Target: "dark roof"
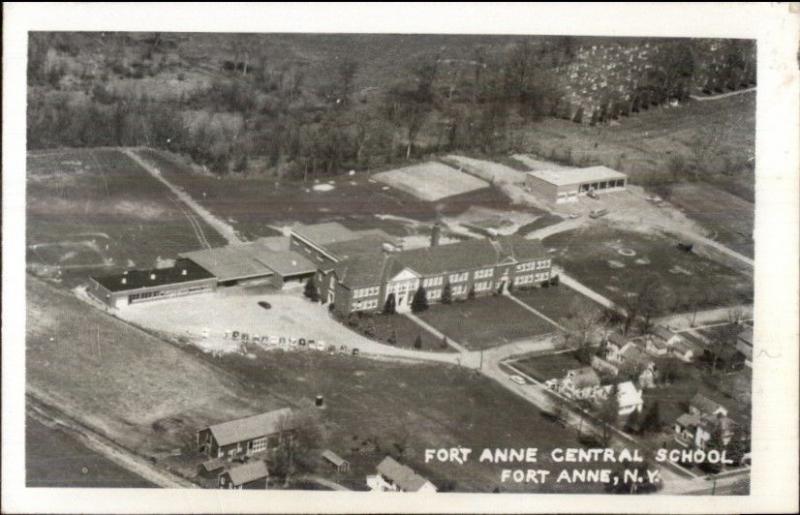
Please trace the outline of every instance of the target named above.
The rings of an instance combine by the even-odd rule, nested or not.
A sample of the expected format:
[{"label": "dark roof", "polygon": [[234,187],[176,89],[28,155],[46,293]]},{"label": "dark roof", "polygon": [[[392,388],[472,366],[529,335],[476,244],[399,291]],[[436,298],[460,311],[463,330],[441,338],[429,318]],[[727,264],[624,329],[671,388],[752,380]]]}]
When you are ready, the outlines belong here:
[{"label": "dark roof", "polygon": [[380,253],[381,254],[367,254],[347,259],[337,264],[335,269],[338,281],[350,289],[367,286],[379,286],[393,271],[399,269],[393,255]]},{"label": "dark roof", "polygon": [[402,490],[409,492],[416,492],[429,481],[428,480],[414,472],[413,469],[399,463],[388,455],[377,467],[378,473],[398,486]]},{"label": "dark roof", "polygon": [[331,450],[324,450],[321,454],[322,457],[330,462],[334,465],[338,467],[348,462],[342,458]]},{"label": "dark roof", "polygon": [[129,270],[120,274],[109,275],[92,278],[109,291],[116,292],[155,287],[173,284],[177,284],[204,279],[213,279],[214,275],[199,265],[191,261],[180,260],[174,267],[145,270]]},{"label": "dark roof", "polygon": [[290,429],[290,427],[281,427],[282,422],[290,423],[292,411],[289,407],[249,417],[234,420],[210,426],[208,428],[220,446],[249,440],[255,438],[280,432],[282,430]]},{"label": "dark roof", "polygon": [[698,393],[690,400],[690,405],[698,409],[701,413],[712,414],[720,408],[725,409],[721,404],[711,399],[700,393]]},{"label": "dark roof", "polygon": [[207,472],[213,472],[225,468],[225,463],[222,459],[214,459],[208,460],[202,463],[202,468]]},{"label": "dark roof", "polygon": [[265,478],[269,475],[266,463],[262,459],[229,469],[227,473],[230,477],[231,481],[234,485],[241,485],[253,481]]}]

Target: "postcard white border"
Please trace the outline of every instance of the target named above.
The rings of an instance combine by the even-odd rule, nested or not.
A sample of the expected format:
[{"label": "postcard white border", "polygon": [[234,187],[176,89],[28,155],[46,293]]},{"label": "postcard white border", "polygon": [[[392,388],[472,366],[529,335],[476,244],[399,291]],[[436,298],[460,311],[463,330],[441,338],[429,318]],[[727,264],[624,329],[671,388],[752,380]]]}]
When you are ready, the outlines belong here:
[{"label": "postcard white border", "polygon": [[[2,429],[2,496],[3,512],[208,512],[467,512],[577,512],[700,513],[797,511],[798,490],[798,267],[798,211],[798,140],[798,4],[379,4],[79,4],[30,4],[8,3],[3,6],[3,186]],[[202,490],[26,489],[24,483],[25,200],[25,120],[26,32],[30,30],[206,31],[227,32],[365,32],[543,34],[688,37],[737,37],[758,39],[756,230],[756,346],[761,349],[754,361],[754,410],[752,492],[748,497],[626,496],[543,494],[438,494],[431,497],[397,494],[310,492],[256,492],[236,493]]]}]

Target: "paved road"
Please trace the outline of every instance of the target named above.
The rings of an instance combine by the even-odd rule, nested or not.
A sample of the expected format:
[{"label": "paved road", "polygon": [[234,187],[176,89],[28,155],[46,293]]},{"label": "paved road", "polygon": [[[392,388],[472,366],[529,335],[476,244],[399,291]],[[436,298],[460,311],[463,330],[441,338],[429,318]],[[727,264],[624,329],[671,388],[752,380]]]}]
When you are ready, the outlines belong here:
[{"label": "paved road", "polygon": [[756,91],[757,87],[753,87],[745,89],[731,92],[708,96],[690,95],[690,98],[697,101],[710,101],[748,93]]},{"label": "paved road", "polygon": [[225,239],[231,244],[242,243],[243,241],[237,234],[233,227],[215,216],[197,202],[193,200],[189,194],[174,185],[163,177],[159,169],[148,162],[136,153],[136,149],[128,148],[122,148],[121,151],[137,163],[155,178],[161,182],[168,188],[183,202],[212,227]]},{"label": "paved road", "polygon": [[[654,324],[665,325],[680,330],[684,330],[700,326],[712,324],[716,322],[728,322],[728,315],[731,309],[735,309],[740,310],[744,319],[752,319],[753,315],[753,305],[735,305],[731,306],[698,311],[696,315],[692,313],[684,313],[674,314],[658,318],[654,320]],[[694,325],[691,324],[694,320]]]}]

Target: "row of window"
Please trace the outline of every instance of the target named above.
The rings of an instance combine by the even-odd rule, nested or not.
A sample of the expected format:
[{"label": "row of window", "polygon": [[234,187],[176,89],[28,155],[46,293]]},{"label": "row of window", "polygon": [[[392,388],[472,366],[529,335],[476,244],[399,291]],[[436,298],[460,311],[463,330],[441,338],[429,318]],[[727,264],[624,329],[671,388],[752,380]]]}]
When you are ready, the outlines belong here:
[{"label": "row of window", "polygon": [[428,300],[435,300],[440,299],[442,294],[442,290],[440,289],[433,289],[428,291],[427,292],[427,296]]},{"label": "row of window", "polygon": [[352,304],[352,310],[354,311],[374,309],[378,308],[378,299],[368,299],[370,300],[358,301],[354,301]]},{"label": "row of window", "polygon": [[624,186],[624,178],[619,180],[601,181],[599,182],[583,184],[579,187],[581,192],[586,192],[591,189],[596,190],[601,189],[599,190],[610,188],[618,188]]},{"label": "row of window", "polygon": [[361,298],[366,297],[375,296],[379,294],[380,288],[376,286],[372,287],[356,289],[353,292],[353,298]]},{"label": "row of window", "polygon": [[474,283],[474,288],[476,292],[480,292],[488,290],[492,288],[492,281],[481,281]]},{"label": "row of window", "polygon": [[464,273],[453,274],[449,275],[449,282],[453,283],[466,282],[468,278],[468,272],[462,272]]},{"label": "row of window", "polygon": [[430,277],[423,280],[423,286],[427,288],[430,287],[436,286],[440,286],[443,284],[444,278],[443,276],[438,276],[436,277]]},{"label": "row of window", "polygon": [[516,272],[522,272],[531,271],[535,269],[539,269],[539,270],[548,268],[551,264],[551,260],[547,259],[534,262],[523,263],[516,266]]},{"label": "row of window", "polygon": [[494,275],[494,268],[486,268],[488,269],[479,270],[474,273],[474,277],[475,279],[479,279],[491,277]]}]

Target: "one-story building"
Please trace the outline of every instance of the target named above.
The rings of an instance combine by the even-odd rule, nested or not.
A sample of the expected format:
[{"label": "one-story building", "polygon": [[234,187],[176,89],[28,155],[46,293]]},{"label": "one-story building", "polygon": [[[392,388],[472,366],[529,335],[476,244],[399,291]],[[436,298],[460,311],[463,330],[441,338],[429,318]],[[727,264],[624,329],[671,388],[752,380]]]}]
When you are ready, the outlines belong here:
[{"label": "one-story building", "polygon": [[546,200],[555,203],[560,203],[577,201],[579,197],[595,193],[599,194],[624,190],[627,183],[627,175],[604,166],[594,166],[583,168],[532,171],[526,173],[526,187],[532,192]]},{"label": "one-story building", "polygon": [[266,489],[269,475],[268,469],[266,463],[261,460],[256,460],[245,464],[233,467],[223,472],[219,475],[219,489]]},{"label": "one-story building", "polygon": [[90,277],[87,292],[96,299],[114,308],[118,308],[127,305],[161,299],[177,297],[214,291],[217,286],[217,280],[215,276],[203,267],[189,260],[178,260],[174,267],[142,270],[128,270],[118,274]]},{"label": "one-story building", "polygon": [[291,408],[284,408],[253,416],[212,425],[197,432],[197,439],[198,451],[214,458],[231,458],[241,455],[250,455],[262,452],[269,452],[275,450],[284,439],[292,438],[295,428]]},{"label": "one-story building", "polygon": [[366,482],[371,491],[375,491],[384,492],[388,491],[411,492],[425,492],[432,493],[437,492],[437,487],[432,483],[409,467],[401,464],[395,460],[391,456],[387,456],[377,467],[377,472],[375,475],[367,476]]}]

